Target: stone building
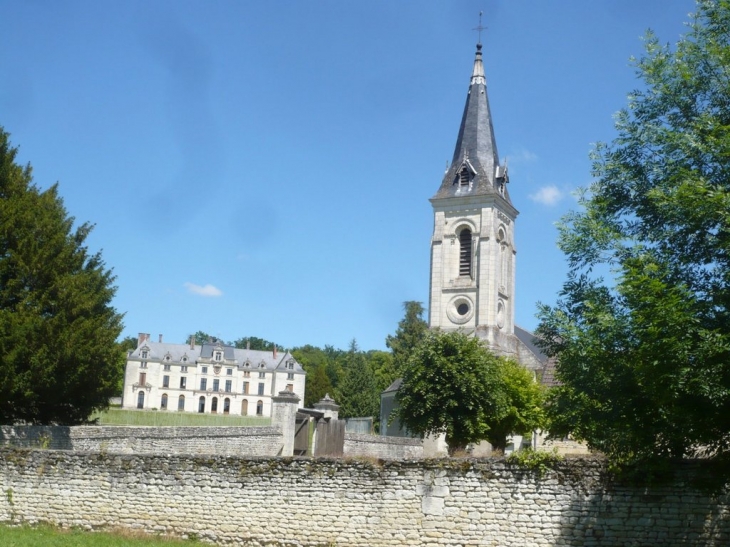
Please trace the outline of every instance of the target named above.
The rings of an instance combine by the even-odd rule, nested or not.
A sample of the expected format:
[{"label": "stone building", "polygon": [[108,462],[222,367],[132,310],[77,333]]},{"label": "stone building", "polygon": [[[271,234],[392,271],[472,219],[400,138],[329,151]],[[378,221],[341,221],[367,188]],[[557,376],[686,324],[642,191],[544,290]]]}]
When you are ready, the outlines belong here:
[{"label": "stone building", "polygon": [[434,229],[431,241],[431,261],[429,307],[429,326],[446,331],[457,330],[480,337],[495,353],[512,357],[529,369],[537,371],[543,368],[546,358],[534,344],[531,333],[515,325],[515,264],[516,260],[515,225],[518,212],[513,204],[508,190],[509,176],[506,162],[500,164],[488,97],[486,79],[482,59],[482,45],[478,43],[464,110],[452,160],[435,195],[430,199],[434,215]]},{"label": "stone building", "polygon": [[301,406],[304,399],[305,371],[289,352],[279,353],[275,347],[270,351],[238,349],[214,340],[199,346],[191,339],[189,344],[163,343],[161,334],[158,342],[151,342],[149,334],[140,333],[137,348],[128,354],[125,374],[122,407],[130,409],[150,409],[238,415],[271,416],[272,398],[285,389],[299,396]]}]

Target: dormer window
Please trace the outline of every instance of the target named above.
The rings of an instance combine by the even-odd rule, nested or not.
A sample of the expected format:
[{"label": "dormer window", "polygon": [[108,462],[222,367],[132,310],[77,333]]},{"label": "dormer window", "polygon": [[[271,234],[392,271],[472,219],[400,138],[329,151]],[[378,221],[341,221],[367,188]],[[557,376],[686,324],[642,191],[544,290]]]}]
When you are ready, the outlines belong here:
[{"label": "dormer window", "polygon": [[265,368],[266,366],[264,362],[262,361],[259,366],[259,368]]},{"label": "dormer window", "polygon": [[220,351],[216,351],[215,353],[214,360],[218,361],[222,360],[222,352]]},{"label": "dormer window", "polygon": [[142,359],[147,359],[148,357],[148,350],[142,350],[140,355]]},{"label": "dormer window", "polygon": [[188,361],[188,357],[187,356],[183,356],[181,360],[184,364],[185,363]]},{"label": "dormer window", "polygon": [[287,364],[287,369],[292,370],[294,369],[294,365],[293,361],[288,361]]},{"label": "dormer window", "polygon": [[473,179],[476,174],[476,170],[472,166],[468,159],[464,159],[464,160],[457,172],[455,177],[454,184],[459,186],[459,188],[468,188],[471,184]]},{"label": "dormer window", "polygon": [[245,369],[250,367],[250,362],[247,360],[244,364]]},{"label": "dormer window", "polygon": [[169,361],[171,360],[171,356],[169,353],[165,355],[164,359],[165,361]]}]

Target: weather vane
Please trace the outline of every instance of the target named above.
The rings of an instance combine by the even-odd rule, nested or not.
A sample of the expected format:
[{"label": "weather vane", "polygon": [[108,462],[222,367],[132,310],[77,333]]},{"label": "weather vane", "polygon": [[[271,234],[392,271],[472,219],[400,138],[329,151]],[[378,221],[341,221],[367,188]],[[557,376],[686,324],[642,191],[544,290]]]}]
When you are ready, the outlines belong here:
[{"label": "weather vane", "polygon": [[486,29],[487,27],[482,26],[482,17],[483,13],[484,12],[480,11],[479,16],[479,26],[472,29],[478,31],[478,43],[481,44],[481,31]]}]

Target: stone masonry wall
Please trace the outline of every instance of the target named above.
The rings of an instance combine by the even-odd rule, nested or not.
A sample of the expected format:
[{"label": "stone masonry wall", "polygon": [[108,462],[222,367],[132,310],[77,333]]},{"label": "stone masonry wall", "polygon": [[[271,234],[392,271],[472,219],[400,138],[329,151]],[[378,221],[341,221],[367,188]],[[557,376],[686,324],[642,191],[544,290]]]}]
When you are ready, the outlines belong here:
[{"label": "stone masonry wall", "polygon": [[151,454],[201,454],[234,455],[254,457],[279,455],[284,441],[279,428],[266,426],[248,427],[242,426],[208,427],[90,426],[0,426],[0,446],[8,446],[92,452]]},{"label": "stone masonry wall", "polygon": [[415,459],[424,457],[423,442],[421,439],[416,439],[363,434],[346,433],[343,453],[347,457],[372,457],[384,459]]},{"label": "stone masonry wall", "polygon": [[603,463],[593,460],[567,460],[541,478],[533,472],[512,466],[503,460],[427,460],[372,463],[368,461],[312,459],[253,459],[223,457],[87,454],[66,451],[5,449],[0,449],[0,522],[49,522],[64,526],[99,527],[119,526],[148,531],[200,537],[221,543],[256,546],[366,546],[375,547],[443,545],[460,546],[718,546],[730,544],[729,495],[712,498],[682,485],[681,478],[673,487],[638,489],[609,484],[603,480]]}]

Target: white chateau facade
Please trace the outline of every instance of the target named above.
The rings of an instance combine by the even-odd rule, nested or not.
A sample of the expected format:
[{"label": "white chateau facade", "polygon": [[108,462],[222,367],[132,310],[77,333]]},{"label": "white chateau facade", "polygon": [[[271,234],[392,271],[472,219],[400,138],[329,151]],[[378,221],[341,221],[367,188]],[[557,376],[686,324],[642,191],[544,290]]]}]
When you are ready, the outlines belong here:
[{"label": "white chateau facade", "polygon": [[161,334],[158,342],[151,342],[149,334],[140,333],[137,348],[128,354],[121,407],[129,409],[158,409],[162,411],[178,411],[271,417],[272,397],[285,390],[295,393],[300,398],[299,407],[303,406],[305,387],[305,371],[289,352],[263,351],[233,348],[215,340],[198,346],[193,340],[188,344],[163,343]]},{"label": "white chateau facade", "polygon": [[479,337],[496,353],[512,357],[529,369],[536,370],[544,367],[545,357],[533,343],[533,335],[515,325],[515,264],[516,260],[515,223],[518,213],[512,202],[507,188],[509,181],[507,166],[500,164],[489,105],[481,48],[478,43],[465,106],[452,161],[437,192],[431,199],[434,216],[434,229],[431,241],[431,259],[429,309],[429,327],[447,331],[458,330]]}]

